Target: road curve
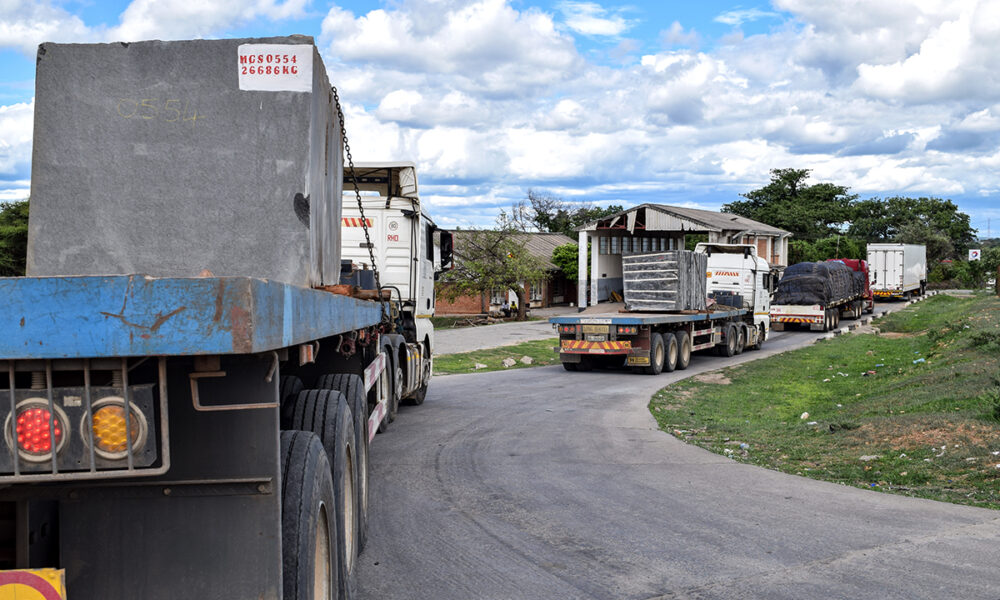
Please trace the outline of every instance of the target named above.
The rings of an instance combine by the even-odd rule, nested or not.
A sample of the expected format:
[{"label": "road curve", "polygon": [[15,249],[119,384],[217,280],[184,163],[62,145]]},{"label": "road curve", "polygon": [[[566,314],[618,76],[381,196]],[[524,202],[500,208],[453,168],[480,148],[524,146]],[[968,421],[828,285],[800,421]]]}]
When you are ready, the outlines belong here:
[{"label": "road curve", "polygon": [[[371,531],[359,572],[363,599],[475,599],[858,598],[1000,599],[1000,512],[877,493],[783,474],[736,462],[683,443],[658,430],[645,405],[656,389],[682,377],[734,363],[716,357],[696,355],[687,371],[653,377],[617,372],[568,373],[557,367],[434,378],[424,406],[400,410],[400,418],[372,444]],[[746,361],[789,347],[787,334],[765,352],[749,352],[738,358]]]}]

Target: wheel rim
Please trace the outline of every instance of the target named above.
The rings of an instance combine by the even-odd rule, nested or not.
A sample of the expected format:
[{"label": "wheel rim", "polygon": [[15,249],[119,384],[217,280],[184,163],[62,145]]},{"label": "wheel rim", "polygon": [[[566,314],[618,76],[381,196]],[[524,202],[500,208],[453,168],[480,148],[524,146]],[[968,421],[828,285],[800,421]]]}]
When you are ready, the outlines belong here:
[{"label": "wheel rim", "polygon": [[671,364],[676,364],[678,361],[679,349],[676,343],[671,345],[670,352],[669,360]]},{"label": "wheel rim", "polygon": [[662,344],[656,347],[655,358],[655,362],[654,366],[658,366],[663,364],[664,356],[664,352]]},{"label": "wheel rim", "polygon": [[344,503],[343,509],[344,513],[345,533],[345,550],[346,572],[351,573],[354,567],[354,561],[356,554],[356,512],[355,508],[356,504],[354,480],[354,462],[353,457],[349,453],[347,463],[345,470],[345,478],[344,493],[343,497]]},{"label": "wheel rim", "polygon": [[314,557],[314,565],[313,598],[330,598],[332,589],[331,546],[329,535],[329,526],[326,504],[321,504],[319,513],[319,517],[316,522]]},{"label": "wheel rim", "polygon": [[403,373],[401,367],[397,366],[395,370],[394,393],[394,399],[397,400],[402,397],[403,387]]}]

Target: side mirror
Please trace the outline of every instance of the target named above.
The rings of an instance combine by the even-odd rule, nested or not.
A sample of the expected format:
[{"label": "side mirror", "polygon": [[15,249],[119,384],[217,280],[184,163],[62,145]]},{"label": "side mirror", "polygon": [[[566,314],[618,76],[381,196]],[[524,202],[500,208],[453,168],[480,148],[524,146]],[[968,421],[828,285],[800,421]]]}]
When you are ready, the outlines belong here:
[{"label": "side mirror", "polygon": [[453,236],[451,232],[440,230],[440,271],[452,270],[454,268],[453,251]]}]

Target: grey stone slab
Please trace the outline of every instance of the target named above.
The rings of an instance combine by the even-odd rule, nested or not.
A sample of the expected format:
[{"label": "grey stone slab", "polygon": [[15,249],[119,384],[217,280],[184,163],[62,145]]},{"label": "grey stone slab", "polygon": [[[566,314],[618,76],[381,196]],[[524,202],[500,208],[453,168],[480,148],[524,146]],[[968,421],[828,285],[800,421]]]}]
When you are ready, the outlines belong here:
[{"label": "grey stone slab", "polygon": [[706,308],[707,292],[707,282],[705,276],[707,261],[706,255],[684,250],[662,252],[630,254],[622,257],[625,305],[628,310],[639,311],[655,311],[700,310]]},{"label": "grey stone slab", "polygon": [[[217,276],[254,276],[305,286],[338,282],[340,264],[341,136],[326,71],[310,36],[268,38],[100,44],[42,44],[38,52],[27,274],[39,276],[143,273],[158,276],[196,276],[206,269]],[[266,68],[297,68],[261,79],[268,91],[240,79],[242,71],[258,64]]]}]

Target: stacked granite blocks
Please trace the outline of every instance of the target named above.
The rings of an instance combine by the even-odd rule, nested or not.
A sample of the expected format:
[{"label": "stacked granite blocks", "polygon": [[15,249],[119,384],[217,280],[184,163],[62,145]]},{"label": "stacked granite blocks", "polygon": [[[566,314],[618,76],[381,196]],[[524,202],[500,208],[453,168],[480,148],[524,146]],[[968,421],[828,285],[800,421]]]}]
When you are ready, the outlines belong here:
[{"label": "stacked granite blocks", "polygon": [[98,44],[42,44],[38,51],[27,274],[35,276],[138,274],[167,277],[192,277],[201,274],[260,277],[306,287],[339,282],[342,167],[341,134],[327,74],[311,37],[293,36],[270,38]]},{"label": "stacked granite blocks", "polygon": [[624,287],[624,298],[626,309],[632,311],[661,312],[687,310],[705,310],[707,298],[707,255],[684,250],[626,255],[622,257]]}]

